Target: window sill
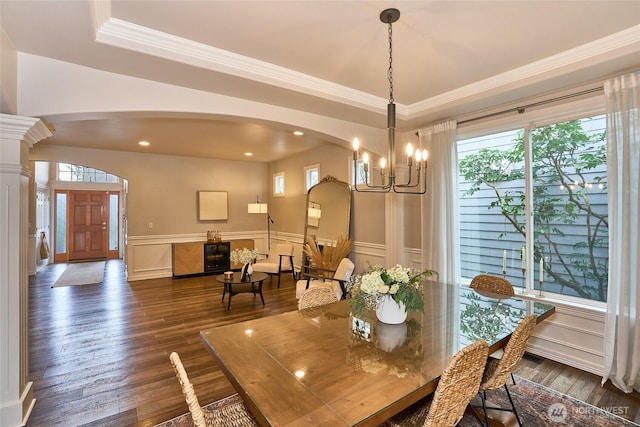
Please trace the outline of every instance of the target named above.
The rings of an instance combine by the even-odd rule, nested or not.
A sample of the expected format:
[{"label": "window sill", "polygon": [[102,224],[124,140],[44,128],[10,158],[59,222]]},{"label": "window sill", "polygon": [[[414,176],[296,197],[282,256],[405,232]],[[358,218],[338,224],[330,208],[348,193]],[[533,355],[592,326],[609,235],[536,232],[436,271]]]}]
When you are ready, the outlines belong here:
[{"label": "window sill", "polygon": [[556,306],[561,306],[597,313],[606,314],[607,311],[607,307],[606,303],[598,302],[595,301],[590,303],[586,303],[578,301],[577,298],[568,299],[555,297],[551,294],[543,293],[543,297],[539,296],[537,292],[523,292],[523,290],[519,288],[515,288],[516,296],[533,301],[552,304]]}]

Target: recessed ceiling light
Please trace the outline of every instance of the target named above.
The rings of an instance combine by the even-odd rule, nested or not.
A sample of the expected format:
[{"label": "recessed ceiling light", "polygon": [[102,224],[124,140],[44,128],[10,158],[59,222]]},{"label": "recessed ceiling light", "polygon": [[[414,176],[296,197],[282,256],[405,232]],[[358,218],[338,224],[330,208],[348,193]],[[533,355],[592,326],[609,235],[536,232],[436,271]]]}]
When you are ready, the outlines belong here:
[{"label": "recessed ceiling light", "polygon": [[144,147],[150,146],[150,143],[147,141],[140,141],[137,143],[141,146],[145,146]]},{"label": "recessed ceiling light", "polygon": [[294,131],[294,133],[293,131],[294,135],[299,136],[301,136],[305,134],[301,131]]},{"label": "recessed ceiling light", "polygon": [[245,152],[244,155],[248,157],[253,156],[253,153],[251,152]]}]

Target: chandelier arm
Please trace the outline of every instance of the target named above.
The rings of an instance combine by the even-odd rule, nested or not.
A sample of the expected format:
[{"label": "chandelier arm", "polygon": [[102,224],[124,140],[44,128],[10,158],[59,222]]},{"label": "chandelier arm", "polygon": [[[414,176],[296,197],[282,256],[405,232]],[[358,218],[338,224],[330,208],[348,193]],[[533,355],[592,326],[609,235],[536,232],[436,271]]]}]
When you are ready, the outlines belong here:
[{"label": "chandelier arm", "polygon": [[425,194],[426,192],[426,182],[424,186],[421,190],[417,191],[403,191],[398,189],[397,186],[395,186],[393,187],[393,191],[398,194],[411,194],[418,195]]},{"label": "chandelier arm", "polygon": [[[424,179],[420,180],[420,170],[418,170],[418,178],[417,182],[413,185],[394,185],[392,190],[396,193],[401,194],[426,194],[426,167],[425,165]],[[406,191],[407,188],[418,188],[418,191]]]},{"label": "chandelier arm", "polygon": [[392,185],[393,185],[393,181],[389,180],[385,185],[384,181],[384,176],[381,171],[382,178],[381,185],[373,185],[369,184],[366,170],[365,173],[365,186],[370,189],[379,189],[389,191]]},{"label": "chandelier arm", "polygon": [[412,169],[410,165],[408,174],[409,178],[405,184],[397,184],[396,187],[403,188],[413,188],[417,187],[420,183],[420,169],[417,169],[417,182],[414,184],[412,184]]},{"label": "chandelier arm", "polygon": [[364,172],[364,188],[361,188],[363,184],[357,185],[357,178],[358,175],[357,170],[357,162],[358,158],[357,151],[354,151],[354,189],[358,192],[374,192],[383,193],[391,191],[392,184],[391,182],[381,185],[369,185],[368,172],[366,169]]}]

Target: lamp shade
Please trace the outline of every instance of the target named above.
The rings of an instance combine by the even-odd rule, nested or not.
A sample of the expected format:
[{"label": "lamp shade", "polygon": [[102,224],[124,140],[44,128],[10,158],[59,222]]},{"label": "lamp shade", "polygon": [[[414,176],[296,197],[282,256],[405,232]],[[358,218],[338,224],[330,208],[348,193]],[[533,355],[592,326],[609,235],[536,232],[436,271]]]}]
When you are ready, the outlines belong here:
[{"label": "lamp shade", "polygon": [[250,203],[252,204],[248,204],[248,213],[251,214],[266,214],[268,209],[268,205],[265,203]]},{"label": "lamp shade", "polygon": [[321,210],[316,208],[309,208],[308,211],[308,217],[311,218],[315,218],[319,219],[321,216]]}]

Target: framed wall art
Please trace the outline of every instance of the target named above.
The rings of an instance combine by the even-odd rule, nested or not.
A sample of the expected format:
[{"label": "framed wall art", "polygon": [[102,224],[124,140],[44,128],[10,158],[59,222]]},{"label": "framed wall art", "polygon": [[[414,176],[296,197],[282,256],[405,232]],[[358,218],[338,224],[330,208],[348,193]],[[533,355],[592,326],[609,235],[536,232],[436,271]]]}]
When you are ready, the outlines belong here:
[{"label": "framed wall art", "polygon": [[198,203],[198,219],[203,221],[228,220],[228,193],[225,191],[198,191],[197,195]]}]

